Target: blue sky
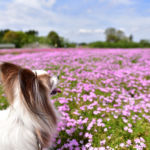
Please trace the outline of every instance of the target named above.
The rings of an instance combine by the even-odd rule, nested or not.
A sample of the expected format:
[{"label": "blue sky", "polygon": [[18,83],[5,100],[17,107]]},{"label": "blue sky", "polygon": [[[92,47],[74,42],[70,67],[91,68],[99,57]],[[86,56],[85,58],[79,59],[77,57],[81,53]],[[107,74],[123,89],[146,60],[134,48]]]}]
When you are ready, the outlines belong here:
[{"label": "blue sky", "polygon": [[134,41],[138,41],[141,39],[150,39],[150,0],[0,0],[0,29],[4,29],[8,28],[14,30],[21,30],[25,31],[31,29],[38,30],[40,35],[47,35],[48,31],[54,30],[64,37],[71,41],[80,42],[89,42],[99,40],[105,40],[104,32],[107,27],[113,27],[123,30],[128,37],[131,33],[134,37]]}]

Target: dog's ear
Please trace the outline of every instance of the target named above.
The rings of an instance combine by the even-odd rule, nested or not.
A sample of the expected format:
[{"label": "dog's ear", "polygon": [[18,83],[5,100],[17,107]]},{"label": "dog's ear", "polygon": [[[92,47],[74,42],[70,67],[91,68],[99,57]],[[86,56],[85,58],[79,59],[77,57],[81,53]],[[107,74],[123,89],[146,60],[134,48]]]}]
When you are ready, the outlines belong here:
[{"label": "dog's ear", "polygon": [[47,120],[47,117],[50,116],[53,122],[56,123],[56,117],[51,106],[49,102],[48,92],[49,92],[45,85],[43,84],[42,80],[39,80],[36,74],[31,71],[32,70],[26,69],[23,69],[19,70],[19,80],[21,91],[23,95],[24,99],[24,103],[29,111],[32,112],[33,115],[35,115],[44,121]]},{"label": "dog's ear", "polygon": [[13,103],[14,97],[15,83],[17,79],[18,75],[18,71],[19,71],[21,67],[17,65],[7,62],[3,62],[5,63],[0,64],[0,80],[3,85],[5,93],[8,99],[8,101],[11,105]]},{"label": "dog's ear", "polygon": [[9,82],[11,80],[15,79],[18,74],[18,72],[21,67],[17,65],[7,62],[3,62],[5,63],[0,64],[0,78],[2,82]]},{"label": "dog's ear", "polygon": [[18,75],[19,81],[21,92],[24,98],[23,101],[29,111],[33,112],[34,114],[38,113],[36,108],[37,104],[36,106],[36,100],[40,99],[39,98],[37,94],[39,92],[39,88],[38,81],[36,76],[32,71],[28,69],[23,68],[19,70]]}]

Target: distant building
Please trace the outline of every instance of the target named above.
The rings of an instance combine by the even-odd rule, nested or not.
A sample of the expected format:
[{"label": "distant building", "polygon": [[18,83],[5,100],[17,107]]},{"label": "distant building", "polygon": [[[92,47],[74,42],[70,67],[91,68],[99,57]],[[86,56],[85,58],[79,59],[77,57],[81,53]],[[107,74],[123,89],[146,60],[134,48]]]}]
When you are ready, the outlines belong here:
[{"label": "distant building", "polygon": [[15,44],[0,44],[0,49],[6,49],[15,48]]}]

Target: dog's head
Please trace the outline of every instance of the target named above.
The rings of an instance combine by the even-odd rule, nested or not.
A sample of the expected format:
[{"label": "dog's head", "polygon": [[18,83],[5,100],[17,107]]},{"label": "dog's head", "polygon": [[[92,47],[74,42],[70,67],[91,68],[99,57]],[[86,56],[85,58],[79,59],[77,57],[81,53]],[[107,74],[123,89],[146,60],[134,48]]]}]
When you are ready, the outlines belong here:
[{"label": "dog's head", "polygon": [[[43,114],[43,112],[52,116],[54,116],[50,108],[49,101],[49,96],[57,93],[61,90],[57,89],[57,85],[59,81],[59,77],[58,76],[54,76],[50,77],[50,76],[46,71],[42,70],[33,70],[33,71],[11,63],[5,62],[0,65],[0,78],[2,83],[4,87],[4,90],[8,99],[8,100],[11,106],[12,105],[16,99],[20,96],[19,98],[29,111],[36,115],[40,115],[39,116]],[[55,117],[53,117],[53,120],[55,120]]]},{"label": "dog's head", "polygon": [[38,99],[41,95],[42,97],[42,91],[45,95],[46,93],[52,95],[62,92],[57,88],[57,87],[59,80],[59,76],[54,76],[50,77],[50,76],[46,71],[42,70],[30,70],[17,65],[11,63],[5,62],[0,65],[0,78],[3,85],[8,98],[10,105],[14,100],[15,92],[17,84],[20,88],[22,93],[25,99],[28,97],[29,99],[33,99],[35,100],[39,95]]},{"label": "dog's head", "polygon": [[27,110],[32,117],[36,119],[38,123],[42,128],[36,128],[36,133],[38,137],[39,140],[44,147],[48,145],[51,134],[50,128],[56,128],[57,122],[57,118],[56,113],[54,109],[49,100],[49,96],[57,93],[61,91],[57,89],[57,85],[59,81],[59,77],[55,76],[50,77],[50,76],[46,71],[38,70],[33,70],[33,71],[11,63],[5,62],[0,65],[0,79],[4,87],[4,90],[9,101],[10,105],[12,105],[17,101],[19,100],[21,105]]}]

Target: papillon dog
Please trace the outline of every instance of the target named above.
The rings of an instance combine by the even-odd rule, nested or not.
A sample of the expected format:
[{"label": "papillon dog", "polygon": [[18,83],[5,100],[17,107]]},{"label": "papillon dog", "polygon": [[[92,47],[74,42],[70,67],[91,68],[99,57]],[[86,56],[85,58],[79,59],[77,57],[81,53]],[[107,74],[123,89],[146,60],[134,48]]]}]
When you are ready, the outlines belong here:
[{"label": "papillon dog", "polygon": [[46,71],[42,70],[35,70],[33,71],[11,63],[5,62],[0,65],[0,80],[2,84],[7,98],[9,103],[9,107],[5,110],[0,110],[0,150],[44,150],[49,148],[52,144],[52,140],[56,132],[58,122],[60,115],[52,104],[49,99],[50,95],[55,94],[61,91],[56,88],[59,81],[58,77],[54,76],[50,77],[50,76]]}]

